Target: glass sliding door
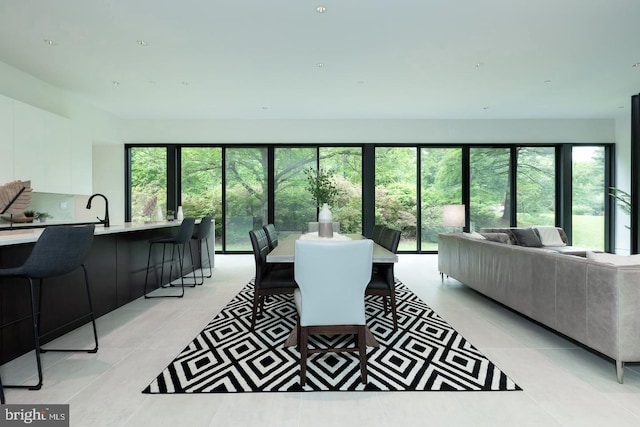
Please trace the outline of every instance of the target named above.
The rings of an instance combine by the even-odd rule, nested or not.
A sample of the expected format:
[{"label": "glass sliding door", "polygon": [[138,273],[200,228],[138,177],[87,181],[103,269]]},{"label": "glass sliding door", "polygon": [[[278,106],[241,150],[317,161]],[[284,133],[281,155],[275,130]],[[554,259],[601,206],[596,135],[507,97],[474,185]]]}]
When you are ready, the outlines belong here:
[{"label": "glass sliding door", "polygon": [[340,223],[340,232],[346,234],[350,233],[359,234],[363,233],[362,226],[362,149],[358,147],[319,147],[320,159],[319,164],[322,169],[329,170],[334,173],[334,181],[339,191],[336,201],[331,208],[333,221]]},{"label": "glass sliding door", "polygon": [[225,251],[251,251],[252,249],[248,233],[252,229],[259,228],[267,223],[268,215],[268,153],[266,147],[252,148],[231,147],[226,149],[225,154],[225,245]]},{"label": "glass sliding door", "polygon": [[130,184],[131,198],[131,222],[152,221],[156,219],[156,215],[157,207],[160,207],[164,218],[166,214],[167,190],[167,148],[163,147],[132,147],[130,150],[130,172],[131,180]]},{"label": "glass sliding door", "polygon": [[483,228],[501,228],[510,226],[510,177],[511,173],[510,148],[501,148],[471,147],[470,152],[470,218],[472,230],[479,231]]},{"label": "glass sliding door", "polygon": [[304,170],[308,168],[316,169],[317,159],[317,151],[316,147],[292,148],[287,147],[281,148],[275,147],[274,155],[274,224],[281,238],[292,232],[307,232],[309,221],[316,221],[316,208],[315,204],[306,188],[307,182]]},{"label": "glass sliding door", "polygon": [[516,151],[517,155],[516,161],[517,167],[517,196],[516,200],[517,212],[517,226],[522,227],[541,225],[555,226],[556,191],[555,184],[556,180],[555,147],[518,147]]},{"label": "glass sliding door", "polygon": [[429,147],[420,149],[421,162],[420,178],[421,182],[421,251],[436,251],[438,234],[447,231],[452,231],[449,227],[443,227],[443,205],[462,204],[462,148],[445,148]]},{"label": "glass sliding door", "polygon": [[417,250],[416,232],[417,228],[417,147],[375,147],[375,223],[384,225],[401,231],[402,233],[399,250],[413,251]]},{"label": "glass sliding door", "polygon": [[220,247],[222,236],[222,148],[218,147],[182,147],[181,152],[181,204],[185,215],[199,219],[207,215],[211,215],[215,221],[215,228],[216,246]]},{"label": "glass sliding door", "polygon": [[572,245],[597,250],[604,250],[605,228],[605,198],[608,194],[605,190],[605,149],[601,146],[573,146],[572,151]]}]

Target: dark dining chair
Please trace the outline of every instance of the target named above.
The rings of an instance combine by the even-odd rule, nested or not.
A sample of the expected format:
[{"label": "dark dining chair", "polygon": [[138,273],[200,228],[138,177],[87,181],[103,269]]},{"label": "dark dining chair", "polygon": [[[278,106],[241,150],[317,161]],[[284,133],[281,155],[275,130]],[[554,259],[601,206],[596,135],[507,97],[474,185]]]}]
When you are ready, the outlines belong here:
[{"label": "dark dining chair", "polygon": [[[38,381],[36,385],[4,385],[4,388],[27,388],[33,390],[37,390],[41,388],[43,381],[41,354],[48,351],[96,353],[98,349],[98,338],[87,270],[84,264],[92,247],[95,225],[91,224],[84,226],[57,226],[45,228],[25,262],[19,267],[0,269],[0,278],[23,278],[28,281],[30,294],[31,312],[29,316],[32,320]],[[59,330],[59,327],[44,334],[40,333],[43,296],[46,296],[45,285],[45,279],[56,277],[72,273],[79,269],[83,270],[89,312],[75,320],[79,320],[89,317],[92,324],[94,341],[93,349],[46,349],[41,347],[42,338]],[[36,304],[34,280],[39,282],[39,293]]]},{"label": "dark dining chair", "polygon": [[[198,257],[200,265],[200,281],[195,283],[197,285],[202,285],[204,282],[204,263],[202,245],[204,243],[206,247],[209,273],[205,278],[212,278],[212,266],[209,247],[209,237],[212,226],[212,218],[209,216],[204,216],[201,220],[197,228],[193,233],[190,239],[196,241],[198,248]],[[189,249],[191,252],[191,247],[189,244]]]},{"label": "dark dining chair", "polygon": [[[373,241],[368,239],[336,242],[327,242],[308,240],[296,240],[295,245],[295,260],[294,265],[295,279],[299,287],[293,295],[298,314],[296,330],[301,358],[300,385],[306,384],[307,359],[309,354],[333,352],[358,352],[362,382],[367,383],[366,344],[365,289],[370,280],[373,249]],[[357,345],[352,347],[308,348],[309,335],[351,335],[355,336]]]},{"label": "dark dining chair", "polygon": [[291,265],[289,268],[281,268],[275,269],[270,267],[266,261],[266,257],[269,252],[269,246],[266,233],[263,228],[249,231],[255,262],[255,278],[254,293],[251,323],[251,331],[255,329],[257,315],[259,306],[261,313],[264,308],[265,297],[271,295],[292,294],[297,287],[297,285],[293,277],[293,269]]},{"label": "dark dining chair", "polygon": [[380,224],[376,224],[373,228],[372,233],[372,237],[371,237],[374,242],[379,244],[383,231],[385,228],[385,226]]},{"label": "dark dining chair", "polygon": [[[366,290],[366,295],[373,295],[382,296],[385,313],[391,311],[393,322],[394,330],[397,330],[398,326],[395,292],[395,284],[394,263],[374,263],[371,278]],[[385,227],[382,232],[379,244],[396,255],[398,249],[401,233],[400,231]]]},{"label": "dark dining chair", "polygon": [[[149,250],[147,267],[145,279],[144,292],[145,299],[156,298],[165,298],[167,297],[180,298],[184,297],[184,287],[189,286],[193,287],[196,286],[196,281],[195,270],[193,270],[193,284],[185,283],[184,264],[184,259],[187,245],[192,237],[195,224],[195,218],[184,218],[176,234],[172,236],[149,240]],[[154,245],[162,245],[162,258],[157,288],[161,288],[177,286],[171,284],[174,263],[178,263],[179,274],[180,280],[181,294],[155,295],[148,295],[147,291],[148,283],[149,271],[151,267],[151,259]],[[171,254],[169,275],[169,279],[167,284],[163,286],[162,282],[164,275],[165,256],[167,244],[171,247]],[[193,265],[193,258],[190,263]]]},{"label": "dark dining chair", "polygon": [[269,250],[271,251],[276,247],[278,246],[278,234],[274,225],[275,224],[269,223],[271,224],[264,225],[263,228],[266,234],[268,242]]}]

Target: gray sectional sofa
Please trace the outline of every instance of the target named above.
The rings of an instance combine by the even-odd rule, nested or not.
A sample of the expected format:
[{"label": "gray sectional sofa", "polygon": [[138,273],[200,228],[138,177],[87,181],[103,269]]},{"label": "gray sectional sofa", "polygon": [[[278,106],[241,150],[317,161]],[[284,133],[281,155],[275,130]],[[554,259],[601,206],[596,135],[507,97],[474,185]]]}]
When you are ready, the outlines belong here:
[{"label": "gray sectional sofa", "polygon": [[[444,233],[439,235],[438,266],[440,273],[456,279],[462,283],[528,317],[614,360],[618,382],[623,383],[624,362],[640,362],[640,261],[635,265],[617,265],[588,258],[559,252],[553,248],[520,246],[510,243],[508,238],[491,233],[486,235],[496,241],[477,238],[461,233]],[[609,254],[602,254],[611,258],[616,256]]]}]

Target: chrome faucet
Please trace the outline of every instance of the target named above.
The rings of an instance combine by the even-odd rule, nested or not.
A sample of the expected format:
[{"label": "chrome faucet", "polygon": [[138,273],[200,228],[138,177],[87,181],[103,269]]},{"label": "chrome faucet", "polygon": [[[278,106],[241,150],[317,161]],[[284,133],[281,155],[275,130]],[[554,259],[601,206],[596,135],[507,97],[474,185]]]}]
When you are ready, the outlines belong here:
[{"label": "chrome faucet", "polygon": [[88,200],[86,207],[86,209],[91,209],[91,203],[93,198],[97,196],[99,196],[103,198],[105,202],[105,215],[104,219],[100,219],[99,217],[95,217],[100,221],[100,223],[104,224],[104,227],[109,227],[110,225],[109,216],[108,205],[108,201],[106,197],[102,194],[96,193],[91,196]]}]

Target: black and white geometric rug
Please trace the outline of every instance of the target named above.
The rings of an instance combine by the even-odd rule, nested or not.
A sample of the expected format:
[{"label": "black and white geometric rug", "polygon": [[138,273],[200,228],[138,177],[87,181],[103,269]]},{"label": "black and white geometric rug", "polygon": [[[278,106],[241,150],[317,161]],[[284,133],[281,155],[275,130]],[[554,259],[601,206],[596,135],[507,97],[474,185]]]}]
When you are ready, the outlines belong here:
[{"label": "black and white geometric rug", "polygon": [[[299,353],[295,347],[286,348],[282,345],[295,325],[295,306],[291,295],[269,297],[262,316],[258,318],[255,332],[250,331],[253,285],[252,281],[238,294],[142,393],[209,393],[313,391],[504,391],[522,390],[517,385],[402,283],[396,282],[398,329],[394,334],[390,314],[385,315],[381,297],[368,296],[366,305],[368,325],[381,347],[367,349],[368,385],[361,382],[357,354],[343,353],[314,354],[309,357],[306,386],[299,386]],[[321,336],[313,342],[316,346],[325,346],[347,338]]]}]

